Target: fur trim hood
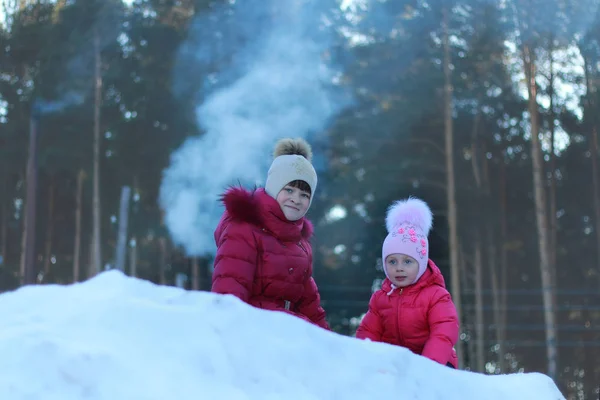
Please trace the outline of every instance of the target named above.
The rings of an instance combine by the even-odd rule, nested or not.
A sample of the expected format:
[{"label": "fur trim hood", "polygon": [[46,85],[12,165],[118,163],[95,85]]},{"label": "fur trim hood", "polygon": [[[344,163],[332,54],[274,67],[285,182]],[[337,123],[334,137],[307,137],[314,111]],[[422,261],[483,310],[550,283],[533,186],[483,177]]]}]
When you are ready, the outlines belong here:
[{"label": "fur trim hood", "polygon": [[312,223],[305,217],[297,221],[290,221],[286,219],[277,201],[267,194],[263,188],[256,188],[250,191],[241,187],[231,187],[221,196],[220,200],[224,204],[226,212],[223,217],[222,222],[228,218],[236,221],[248,223],[264,229],[266,229],[282,239],[292,239],[293,236],[299,236],[307,241],[313,236],[314,230]]}]

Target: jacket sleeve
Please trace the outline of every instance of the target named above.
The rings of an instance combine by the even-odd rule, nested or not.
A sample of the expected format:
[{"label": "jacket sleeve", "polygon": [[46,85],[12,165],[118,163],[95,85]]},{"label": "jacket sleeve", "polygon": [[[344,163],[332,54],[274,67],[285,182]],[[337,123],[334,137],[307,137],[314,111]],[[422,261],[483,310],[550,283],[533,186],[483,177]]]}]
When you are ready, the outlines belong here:
[{"label": "jacket sleeve", "polygon": [[361,339],[367,339],[378,342],[382,340],[383,329],[381,316],[377,308],[377,292],[371,296],[369,303],[369,308],[366,314],[362,320],[356,332],[356,338]]},{"label": "jacket sleeve", "polygon": [[458,340],[459,334],[459,324],[456,309],[449,293],[445,290],[438,290],[434,295],[428,313],[428,321],[430,329],[430,334],[429,338],[425,344],[422,355],[444,365],[450,360],[453,352],[453,348]]},{"label": "jacket sleeve", "polygon": [[309,276],[304,285],[304,291],[302,296],[297,305],[297,311],[307,317],[316,324],[328,330],[331,330],[326,320],[326,314],[320,303],[321,301],[317,285],[312,276]]},{"label": "jacket sleeve", "polygon": [[217,241],[217,251],[215,257],[211,291],[220,294],[231,294],[248,303],[252,287],[256,268],[258,251],[255,239],[250,225],[244,223],[230,222],[230,224],[221,234]]}]

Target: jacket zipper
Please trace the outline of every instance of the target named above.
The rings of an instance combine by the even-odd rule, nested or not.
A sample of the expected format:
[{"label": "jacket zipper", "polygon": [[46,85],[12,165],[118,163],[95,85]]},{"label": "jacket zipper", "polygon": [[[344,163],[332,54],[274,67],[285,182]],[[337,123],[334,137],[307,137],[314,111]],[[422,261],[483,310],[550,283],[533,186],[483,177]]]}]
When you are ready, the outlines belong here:
[{"label": "jacket zipper", "polygon": [[308,252],[302,244],[303,243],[299,242],[297,243],[300,248],[302,248],[303,251],[308,254]]},{"label": "jacket zipper", "polygon": [[[399,301],[397,316],[397,330],[399,342],[403,347],[404,345],[404,341],[403,337],[401,333],[401,328],[400,330],[402,318],[401,317],[402,301],[400,298]],[[399,293],[398,291],[398,296],[401,296],[402,292],[403,292],[404,288],[400,288]]]}]

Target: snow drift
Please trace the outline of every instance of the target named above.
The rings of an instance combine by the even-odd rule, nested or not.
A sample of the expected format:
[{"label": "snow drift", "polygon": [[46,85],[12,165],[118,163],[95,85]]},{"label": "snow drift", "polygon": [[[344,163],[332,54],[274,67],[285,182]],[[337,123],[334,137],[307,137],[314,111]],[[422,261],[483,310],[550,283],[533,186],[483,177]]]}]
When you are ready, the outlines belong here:
[{"label": "snow drift", "polygon": [[107,271],[84,283],[65,286],[52,285],[27,287],[0,295],[0,400],[42,399],[47,400],[116,400],[281,399],[350,399],[394,398],[397,393],[403,399],[489,399],[559,400],[564,398],[550,378],[539,373],[491,376],[449,369],[401,348],[379,343],[367,342],[325,331],[288,315],[253,308],[233,297],[160,286],[141,280],[127,277],[116,271]]}]

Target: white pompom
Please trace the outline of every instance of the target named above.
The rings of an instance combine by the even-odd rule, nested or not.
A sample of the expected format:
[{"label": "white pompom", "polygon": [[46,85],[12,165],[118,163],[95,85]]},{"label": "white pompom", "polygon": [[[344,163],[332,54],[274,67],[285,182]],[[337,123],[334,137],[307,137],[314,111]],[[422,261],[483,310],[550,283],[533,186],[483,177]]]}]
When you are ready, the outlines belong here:
[{"label": "white pompom", "polygon": [[394,202],[388,209],[386,217],[386,227],[389,233],[403,223],[410,223],[420,228],[427,237],[432,226],[433,218],[432,212],[427,204],[423,201],[414,197],[410,197],[407,199]]}]

